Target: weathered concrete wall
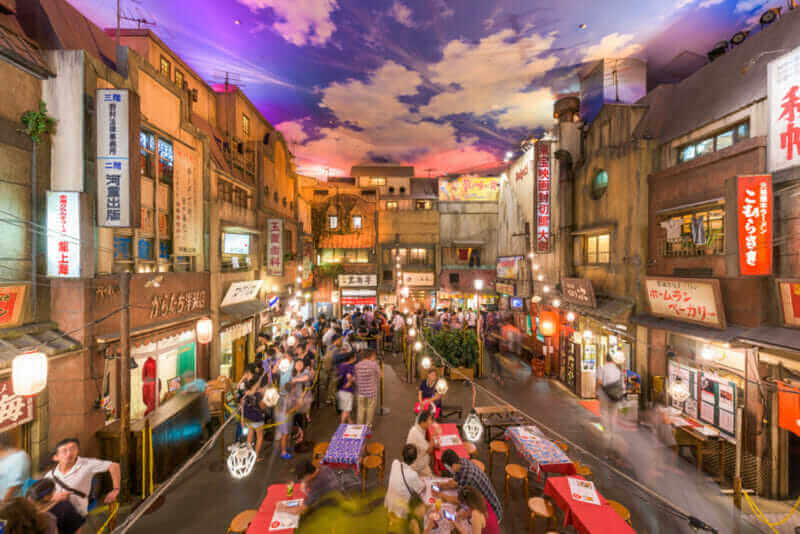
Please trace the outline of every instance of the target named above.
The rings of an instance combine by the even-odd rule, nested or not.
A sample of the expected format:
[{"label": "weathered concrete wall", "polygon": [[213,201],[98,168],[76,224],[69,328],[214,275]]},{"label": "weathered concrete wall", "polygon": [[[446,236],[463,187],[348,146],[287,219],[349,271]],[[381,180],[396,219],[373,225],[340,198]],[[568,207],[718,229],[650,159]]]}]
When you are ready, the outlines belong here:
[{"label": "weathered concrete wall", "polygon": [[458,242],[473,242],[482,243],[481,265],[494,265],[497,257],[498,211],[498,203],[488,202],[439,202],[440,222],[440,241],[442,247],[453,247]]}]

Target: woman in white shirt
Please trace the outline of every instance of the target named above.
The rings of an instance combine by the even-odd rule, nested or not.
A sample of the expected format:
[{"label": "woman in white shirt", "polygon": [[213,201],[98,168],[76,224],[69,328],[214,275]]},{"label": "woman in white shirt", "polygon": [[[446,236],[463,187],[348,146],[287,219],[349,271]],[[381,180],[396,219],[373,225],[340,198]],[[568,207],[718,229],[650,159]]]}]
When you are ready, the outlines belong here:
[{"label": "woman in white shirt", "polygon": [[407,518],[409,508],[409,504],[412,494],[422,495],[425,490],[425,486],[418,474],[411,466],[417,458],[417,448],[411,444],[406,444],[402,451],[403,461],[395,459],[392,463],[387,490],[384,503],[389,513],[401,519]]}]

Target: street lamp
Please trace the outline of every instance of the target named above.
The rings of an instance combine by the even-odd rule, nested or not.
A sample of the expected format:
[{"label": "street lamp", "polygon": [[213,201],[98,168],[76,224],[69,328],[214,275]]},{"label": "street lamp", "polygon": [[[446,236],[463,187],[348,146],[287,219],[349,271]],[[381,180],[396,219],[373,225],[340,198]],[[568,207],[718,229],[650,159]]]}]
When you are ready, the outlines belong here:
[{"label": "street lamp", "polygon": [[213,324],[211,318],[205,318],[198,320],[196,327],[197,340],[201,344],[207,344],[212,341],[213,333]]},{"label": "street lamp", "polygon": [[484,281],[481,279],[475,279],[474,282],[474,286],[476,291],[480,291],[482,290],[484,285]]},{"label": "street lamp", "polygon": [[408,332],[409,337],[413,337],[412,338],[416,336],[416,329],[412,327],[412,328],[409,329]]},{"label": "street lamp", "polygon": [[567,313],[566,318],[568,322],[573,322],[575,319],[575,314],[571,311]]},{"label": "street lamp", "polygon": [[421,342],[420,341],[416,341],[414,344],[414,349],[418,352],[422,350],[423,346]]},{"label": "street lamp", "polygon": [[430,369],[430,368],[432,364],[431,358],[427,356],[426,356],[422,358],[421,363],[422,368],[426,370]]}]

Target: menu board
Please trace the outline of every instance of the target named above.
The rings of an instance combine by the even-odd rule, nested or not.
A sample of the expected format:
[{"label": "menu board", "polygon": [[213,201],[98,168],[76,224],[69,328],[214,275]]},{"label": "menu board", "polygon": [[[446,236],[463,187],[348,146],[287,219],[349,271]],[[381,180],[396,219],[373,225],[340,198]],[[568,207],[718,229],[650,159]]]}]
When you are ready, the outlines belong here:
[{"label": "menu board", "polygon": [[364,425],[358,425],[348,424],[342,436],[345,439],[360,439],[364,430]]},{"label": "menu board", "polygon": [[703,372],[701,382],[701,389],[702,403],[700,420],[713,425],[723,433],[731,436],[735,436],[735,422],[737,387],[735,382],[726,380],[712,373]]},{"label": "menu board", "polygon": [[303,502],[302,498],[294,500],[280,501],[277,506],[270,523],[270,530],[273,531],[279,530],[294,529],[299,526],[299,515],[287,512],[276,510],[281,505],[291,508],[300,506]]},{"label": "menu board", "polygon": [[568,477],[568,482],[572,498],[577,501],[587,503],[598,505],[602,505],[594,486],[593,482],[571,477]]}]

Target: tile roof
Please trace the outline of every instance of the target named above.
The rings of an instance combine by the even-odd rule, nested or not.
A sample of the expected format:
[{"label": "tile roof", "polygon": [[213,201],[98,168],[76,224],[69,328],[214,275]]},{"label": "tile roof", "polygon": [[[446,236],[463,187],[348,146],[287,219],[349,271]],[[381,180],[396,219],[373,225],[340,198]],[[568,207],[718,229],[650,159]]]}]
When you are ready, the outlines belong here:
[{"label": "tile roof", "polygon": [[20,65],[42,78],[53,76],[44,60],[37,46],[26,37],[15,16],[0,14],[0,56]]},{"label": "tile roof", "polygon": [[356,232],[358,233],[336,234],[331,234],[321,237],[319,245],[320,248],[362,249],[374,247],[375,242],[374,235],[369,232]]}]

